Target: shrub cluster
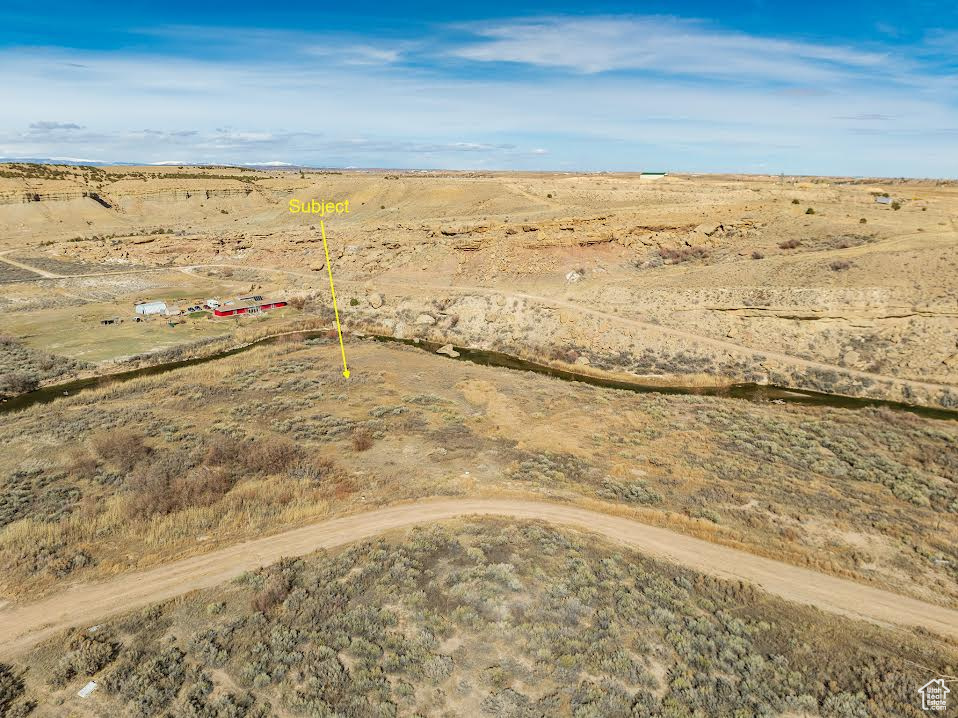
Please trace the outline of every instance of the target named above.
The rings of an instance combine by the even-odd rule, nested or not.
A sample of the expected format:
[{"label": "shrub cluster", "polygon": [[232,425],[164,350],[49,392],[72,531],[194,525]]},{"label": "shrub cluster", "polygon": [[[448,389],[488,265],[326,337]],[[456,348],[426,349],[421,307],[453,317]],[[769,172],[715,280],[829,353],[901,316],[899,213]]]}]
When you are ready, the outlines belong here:
[{"label": "shrub cluster", "polygon": [[320,456],[312,455],[285,437],[265,435],[254,439],[213,441],[194,450],[175,448],[157,453],[150,461],[137,463],[128,478],[128,487],[133,491],[132,512],[140,517],[171,513],[190,507],[211,505],[227,494],[239,480],[256,476],[281,474],[318,481],[340,475],[334,463]]},{"label": "shrub cluster", "polygon": [[101,460],[108,463],[121,472],[129,472],[140,462],[148,457],[152,451],[151,447],[145,443],[143,434],[131,429],[120,429],[111,431],[98,433],[91,438],[92,447]]},{"label": "shrub cluster", "polygon": [[31,713],[36,704],[30,700],[22,700],[26,693],[26,688],[22,673],[18,671],[13,667],[4,663],[0,663],[0,716],[7,718],[23,718]]},{"label": "shrub cluster", "polygon": [[13,337],[6,335],[0,335],[0,398],[9,397],[35,390],[42,381],[52,381],[91,366],[88,363],[56,355],[29,347]]},{"label": "shrub cluster", "polygon": [[660,258],[667,263],[676,264],[696,259],[704,259],[708,257],[710,253],[707,247],[700,246],[687,246],[676,248],[661,248],[658,252]]},{"label": "shrub cluster", "polygon": [[353,450],[357,452],[365,451],[371,448],[374,443],[374,438],[372,432],[366,427],[361,426],[353,429],[350,440]]},{"label": "shrub cluster", "polygon": [[42,522],[56,522],[71,512],[82,494],[79,488],[63,481],[63,474],[47,473],[37,467],[33,469],[18,469],[7,477],[0,492],[0,528],[20,519],[29,517]]},{"label": "shrub cluster", "polygon": [[643,481],[635,481],[627,483],[616,481],[607,477],[603,482],[603,488],[598,492],[601,497],[633,503],[647,505],[662,503],[662,495],[650,487]]},{"label": "shrub cluster", "polygon": [[[438,527],[412,529],[397,544],[378,539],[307,560],[289,559],[245,576],[232,587],[189,599],[179,607],[157,607],[118,622],[116,628],[133,634],[120,649],[91,647],[87,636],[70,644],[63,664],[98,671],[107,698],[118,702],[122,715],[261,718],[273,712],[350,717],[453,714],[462,699],[473,702],[484,716],[568,715],[585,717],[632,716],[817,714],[823,716],[908,715],[912,692],[900,688],[920,676],[914,665],[941,667],[950,659],[869,626],[850,629],[842,620],[772,599],[754,588],[692,573],[567,532],[538,525],[487,520],[467,522],[457,530]],[[0,672],[0,687],[10,682],[17,697],[24,688]]]},{"label": "shrub cluster", "polygon": [[81,631],[73,635],[67,644],[68,651],[62,656],[51,673],[50,681],[54,686],[61,687],[77,676],[83,678],[94,675],[113,661],[119,651],[120,645],[102,632]]}]

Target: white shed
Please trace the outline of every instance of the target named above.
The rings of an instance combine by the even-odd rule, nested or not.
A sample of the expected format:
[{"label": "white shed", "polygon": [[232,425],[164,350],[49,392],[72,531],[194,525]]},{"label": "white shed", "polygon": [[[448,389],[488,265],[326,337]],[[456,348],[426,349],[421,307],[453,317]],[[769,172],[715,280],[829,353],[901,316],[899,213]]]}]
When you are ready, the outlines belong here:
[{"label": "white shed", "polygon": [[139,302],[135,306],[135,313],[141,315],[145,315],[162,314],[166,312],[167,308],[166,302],[158,301]]}]

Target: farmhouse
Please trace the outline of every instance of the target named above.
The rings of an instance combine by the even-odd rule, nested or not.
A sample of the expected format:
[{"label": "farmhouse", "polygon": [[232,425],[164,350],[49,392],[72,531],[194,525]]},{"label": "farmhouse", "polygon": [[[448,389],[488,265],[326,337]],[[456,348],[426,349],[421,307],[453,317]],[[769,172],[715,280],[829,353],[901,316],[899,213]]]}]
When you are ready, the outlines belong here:
[{"label": "farmhouse", "polygon": [[213,310],[214,315],[218,317],[245,315],[257,314],[270,309],[283,307],[287,306],[287,302],[280,300],[276,301],[260,298],[220,305]]}]

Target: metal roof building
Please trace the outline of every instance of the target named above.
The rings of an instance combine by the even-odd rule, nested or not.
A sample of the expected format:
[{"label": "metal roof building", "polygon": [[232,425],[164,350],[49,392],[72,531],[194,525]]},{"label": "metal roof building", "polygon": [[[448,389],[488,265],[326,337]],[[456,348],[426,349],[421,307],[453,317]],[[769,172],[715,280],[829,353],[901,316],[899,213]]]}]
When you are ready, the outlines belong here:
[{"label": "metal roof building", "polygon": [[147,301],[135,304],[134,310],[136,314],[143,315],[162,314],[166,312],[167,306],[165,302],[159,301]]},{"label": "metal roof building", "polygon": [[257,314],[263,311],[275,308],[279,308],[287,306],[287,302],[282,300],[274,301],[261,299],[258,301],[248,301],[229,304],[224,304],[214,309],[214,315],[218,317],[246,315],[251,314]]}]

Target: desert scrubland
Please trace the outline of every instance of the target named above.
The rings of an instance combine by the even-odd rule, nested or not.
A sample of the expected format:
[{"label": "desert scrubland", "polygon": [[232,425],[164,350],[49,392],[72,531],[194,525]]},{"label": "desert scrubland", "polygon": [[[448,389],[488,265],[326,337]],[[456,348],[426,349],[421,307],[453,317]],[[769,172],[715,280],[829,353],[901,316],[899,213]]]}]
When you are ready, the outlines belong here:
[{"label": "desert scrubland", "polygon": [[[0,166],[0,394],[12,399],[36,388],[214,353],[277,334],[283,339],[201,364],[104,384],[0,414],[0,614],[91,584],[338,517],[435,497],[537,500],[592,509],[950,609],[958,608],[958,435],[958,263],[958,184],[936,181],[793,177],[571,174],[254,171],[231,168]],[[954,638],[920,628],[869,624],[770,595],[752,583],[704,573],[547,521],[465,518],[403,531],[254,570],[236,581],[132,611],[110,605],[96,631],[83,624],[0,656],[0,707],[14,715],[264,716],[269,715],[662,715],[920,715],[912,694],[926,677],[956,671]],[[493,351],[594,377],[689,389],[748,383],[887,402],[828,406],[691,394],[637,393],[452,359],[371,335]],[[282,309],[236,320],[201,312],[134,322],[133,303],[154,298],[173,306],[252,294],[289,301]],[[351,375],[344,380],[318,218],[288,212],[292,198],[350,200],[350,212],[324,219]],[[91,678],[101,685],[87,701],[75,694]]]}]

